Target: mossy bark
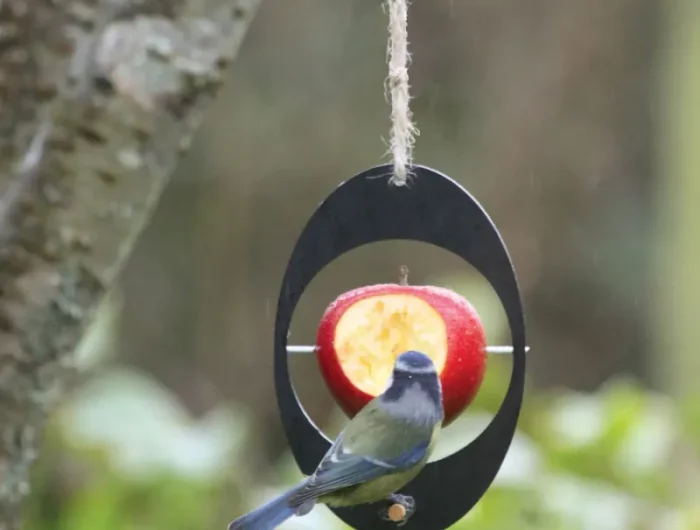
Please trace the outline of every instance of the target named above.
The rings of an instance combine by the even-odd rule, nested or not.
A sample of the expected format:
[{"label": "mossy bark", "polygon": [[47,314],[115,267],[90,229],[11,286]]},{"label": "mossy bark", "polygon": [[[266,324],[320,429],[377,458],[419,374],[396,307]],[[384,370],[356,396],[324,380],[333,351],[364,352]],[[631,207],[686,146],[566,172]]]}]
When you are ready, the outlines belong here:
[{"label": "mossy bark", "polygon": [[0,3],[0,530],[17,530],[21,525],[21,505],[29,490],[29,473],[38,451],[45,416],[70,367],[72,354],[92,316],[150,216],[180,154],[186,149],[207,101],[216,93],[223,72],[234,56],[257,7],[258,0],[212,1],[200,12],[184,0],[145,0],[137,3],[82,0],[11,0]]}]

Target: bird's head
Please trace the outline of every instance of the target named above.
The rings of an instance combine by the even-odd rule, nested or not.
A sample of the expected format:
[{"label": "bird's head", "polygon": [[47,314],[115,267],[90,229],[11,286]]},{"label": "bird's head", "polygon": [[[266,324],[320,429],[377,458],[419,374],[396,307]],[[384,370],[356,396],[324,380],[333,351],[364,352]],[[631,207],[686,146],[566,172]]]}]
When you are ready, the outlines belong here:
[{"label": "bird's head", "polygon": [[407,351],[398,356],[394,365],[394,375],[399,374],[407,376],[419,376],[423,374],[433,377],[437,377],[437,372],[434,364],[431,359],[427,355],[417,351]]},{"label": "bird's head", "polygon": [[428,407],[432,408],[436,413],[443,414],[441,383],[435,365],[427,355],[417,351],[408,351],[398,356],[395,362],[393,372],[387,388],[379,399],[386,405],[401,405],[408,413],[411,409],[422,410]]}]

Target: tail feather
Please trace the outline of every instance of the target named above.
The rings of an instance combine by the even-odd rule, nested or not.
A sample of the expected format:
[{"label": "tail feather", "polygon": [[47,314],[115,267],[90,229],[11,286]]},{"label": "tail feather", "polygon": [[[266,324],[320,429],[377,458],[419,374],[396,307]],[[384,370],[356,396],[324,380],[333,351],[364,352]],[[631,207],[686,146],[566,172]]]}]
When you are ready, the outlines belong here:
[{"label": "tail feather", "polygon": [[303,515],[309,512],[313,506],[313,503],[305,503],[301,506],[297,505],[290,505],[290,501],[293,496],[304,484],[304,482],[256,509],[238,518],[229,524],[228,530],[273,530],[290,518],[295,515]]}]

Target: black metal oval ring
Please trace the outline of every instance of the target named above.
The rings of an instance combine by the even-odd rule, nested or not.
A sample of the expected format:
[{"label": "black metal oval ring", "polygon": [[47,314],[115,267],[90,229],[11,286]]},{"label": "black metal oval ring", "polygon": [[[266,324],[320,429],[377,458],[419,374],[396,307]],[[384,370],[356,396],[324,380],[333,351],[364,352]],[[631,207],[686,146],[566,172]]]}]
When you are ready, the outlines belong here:
[{"label": "black metal oval ring", "polygon": [[[413,166],[415,177],[408,187],[391,187],[387,181],[392,169],[388,164],[369,169],[344,182],[318,207],[301,234],[292,253],[283,281],[278,302],[275,329],[274,375],[277,398],[283,424],[292,452],[301,471],[307,475],[312,473],[332,443],[307,415],[296,394],[288,370],[287,338],[292,315],[305,289],[320,270],[337,257],[364,244],[388,240],[414,240],[432,244],[454,253],[469,263],[487,279],[497,294],[506,312],[514,351],[511,378],[503,403],[491,422],[481,434],[463,449],[443,459],[429,463],[419,476],[399,492],[415,498],[417,511],[402,529],[407,530],[444,530],[468,513],[491,485],[505,458],[515,433],[524,391],[525,365],[525,329],[523,311],[516,276],[507,250],[496,227],[479,203],[459,184],[435,170],[421,166]],[[347,524],[358,530],[377,530],[393,528],[394,524],[380,520],[378,504],[332,510]]]}]

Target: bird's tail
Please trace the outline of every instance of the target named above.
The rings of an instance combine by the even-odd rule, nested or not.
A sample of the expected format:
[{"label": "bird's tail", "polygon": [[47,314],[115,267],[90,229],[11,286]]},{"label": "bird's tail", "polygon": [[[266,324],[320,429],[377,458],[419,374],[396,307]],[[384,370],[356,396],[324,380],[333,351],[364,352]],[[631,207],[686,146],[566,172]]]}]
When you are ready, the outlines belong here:
[{"label": "bird's tail", "polygon": [[290,506],[290,501],[293,496],[299,489],[305,485],[305,481],[278,497],[268,502],[262,506],[238,518],[229,524],[228,530],[273,530],[290,518],[295,515],[303,515],[309,512],[313,507],[314,501],[309,501],[300,506],[295,504]]}]

